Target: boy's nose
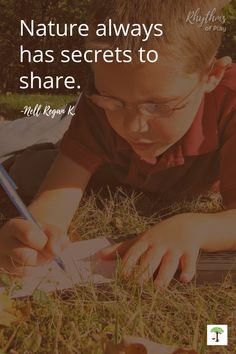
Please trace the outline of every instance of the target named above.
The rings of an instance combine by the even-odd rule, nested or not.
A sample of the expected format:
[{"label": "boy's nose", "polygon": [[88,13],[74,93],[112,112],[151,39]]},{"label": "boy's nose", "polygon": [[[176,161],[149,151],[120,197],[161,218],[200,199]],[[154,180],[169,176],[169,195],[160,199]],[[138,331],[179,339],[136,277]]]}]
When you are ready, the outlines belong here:
[{"label": "boy's nose", "polygon": [[143,133],[149,131],[148,118],[140,114],[137,110],[133,109],[126,109],[125,111],[123,123],[124,129],[129,133]]}]

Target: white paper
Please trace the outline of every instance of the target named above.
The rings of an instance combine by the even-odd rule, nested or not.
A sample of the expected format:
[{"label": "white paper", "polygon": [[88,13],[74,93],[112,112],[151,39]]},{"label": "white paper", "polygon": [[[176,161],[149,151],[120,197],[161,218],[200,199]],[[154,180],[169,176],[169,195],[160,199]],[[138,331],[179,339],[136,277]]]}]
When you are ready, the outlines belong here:
[{"label": "white paper", "polygon": [[[90,240],[74,242],[65,250],[64,250],[60,256],[64,263],[66,268],[66,273],[59,267],[55,261],[42,266],[32,267],[25,267],[25,274],[22,279],[17,280],[21,286],[21,290],[16,290],[12,295],[12,297],[19,297],[30,296],[37,289],[47,292],[72,288],[76,284],[81,284],[92,283],[96,284],[109,282],[113,279],[115,270],[115,261],[105,261],[100,259],[96,254],[98,251],[110,245],[110,242],[105,238],[99,238]],[[0,292],[4,291],[4,287],[0,287]]]}]

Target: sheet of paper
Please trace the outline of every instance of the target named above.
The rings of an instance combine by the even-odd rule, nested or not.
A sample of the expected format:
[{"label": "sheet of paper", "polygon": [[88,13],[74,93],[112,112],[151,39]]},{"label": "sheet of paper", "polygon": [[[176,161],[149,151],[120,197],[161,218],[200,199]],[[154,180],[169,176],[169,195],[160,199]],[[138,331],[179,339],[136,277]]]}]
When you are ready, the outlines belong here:
[{"label": "sheet of paper", "polygon": [[[104,261],[95,255],[100,250],[110,245],[110,242],[105,238],[91,239],[93,240],[79,241],[71,244],[61,255],[61,257],[64,262],[66,269],[65,273],[54,261],[48,264],[42,266],[32,267],[25,267],[25,276],[17,281],[21,284],[21,289],[16,291],[11,295],[14,297],[19,297],[30,296],[37,289],[47,292],[72,288],[76,284],[81,284],[92,283],[97,284],[102,283],[106,283],[112,280],[115,272],[115,261]],[[4,291],[4,287],[0,287],[0,292]]]},{"label": "sheet of paper", "polygon": [[[110,354],[128,352],[134,354],[142,353],[155,354],[167,354],[188,353],[197,354],[196,352],[192,351],[188,351],[183,349],[181,350],[180,348],[174,347],[167,345],[156,343],[145,338],[138,337],[132,336],[124,336],[120,344],[115,344],[111,341],[106,341],[105,346],[105,354]],[[132,344],[133,344],[133,348],[128,347]]]}]

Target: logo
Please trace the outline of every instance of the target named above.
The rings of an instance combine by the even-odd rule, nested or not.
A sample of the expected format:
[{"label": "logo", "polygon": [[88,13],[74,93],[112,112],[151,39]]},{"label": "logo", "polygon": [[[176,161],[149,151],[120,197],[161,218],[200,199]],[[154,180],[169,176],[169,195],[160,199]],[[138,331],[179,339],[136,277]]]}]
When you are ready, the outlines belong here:
[{"label": "logo", "polygon": [[226,26],[222,26],[226,23],[226,17],[224,16],[217,15],[217,11],[216,8],[213,9],[209,11],[205,14],[202,14],[200,8],[197,9],[189,12],[186,19],[186,22],[191,24],[195,24],[199,27],[204,29],[206,31],[219,31],[226,32]]},{"label": "logo", "polygon": [[227,346],[228,344],[228,326],[226,325],[207,325],[207,345],[210,346]]}]

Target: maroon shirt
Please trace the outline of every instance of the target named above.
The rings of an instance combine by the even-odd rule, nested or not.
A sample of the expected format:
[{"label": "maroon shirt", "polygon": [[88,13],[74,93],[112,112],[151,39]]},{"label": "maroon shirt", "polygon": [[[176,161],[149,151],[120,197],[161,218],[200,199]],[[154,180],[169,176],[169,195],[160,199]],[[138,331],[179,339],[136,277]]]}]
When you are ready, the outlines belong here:
[{"label": "maroon shirt", "polygon": [[214,91],[205,95],[191,127],[182,139],[157,158],[157,163],[153,165],[141,160],[128,143],[115,132],[109,124],[104,111],[94,105],[83,95],[82,96],[69,129],[64,136],[61,145],[61,151],[93,174],[100,165],[107,163],[111,165],[116,177],[121,184],[127,184],[143,191],[154,193],[158,196],[169,195],[175,198],[181,195],[195,196],[212,188],[221,192],[225,206],[231,208],[236,207],[236,64],[233,64],[226,72],[223,79]]}]

